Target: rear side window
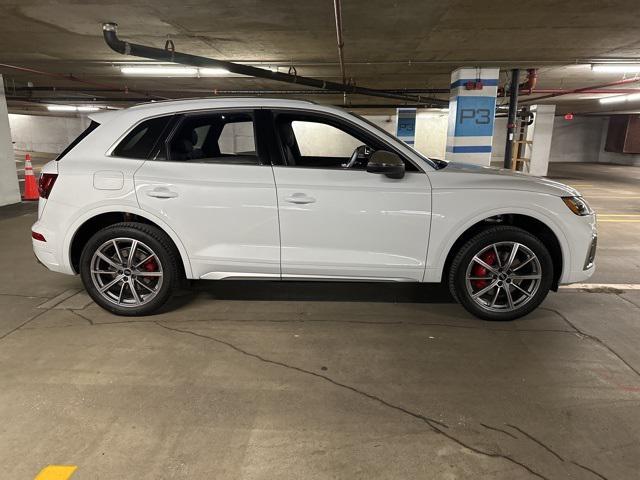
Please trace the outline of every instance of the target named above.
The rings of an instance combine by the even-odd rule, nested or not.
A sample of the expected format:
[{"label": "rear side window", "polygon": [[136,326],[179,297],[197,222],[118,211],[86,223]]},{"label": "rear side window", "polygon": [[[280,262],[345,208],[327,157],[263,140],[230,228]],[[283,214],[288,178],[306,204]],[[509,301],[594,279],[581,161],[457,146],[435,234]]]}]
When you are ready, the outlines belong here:
[{"label": "rear side window", "polygon": [[100,125],[98,122],[92,121],[88,127],[74,140],[64,149],[56,159],[57,162],[66,155],[78,144]]},{"label": "rear side window", "polygon": [[[260,164],[256,148],[253,117],[251,113],[245,112],[231,111],[233,112],[218,112],[201,115],[186,115],[181,121],[175,132],[167,143],[167,159],[171,161],[241,165],[256,165]],[[163,159],[161,155],[157,159]]]},{"label": "rear side window", "polygon": [[118,145],[113,152],[113,156],[140,159],[147,159],[150,155],[171,120],[171,116],[161,117],[148,120],[143,122],[134,128]]}]

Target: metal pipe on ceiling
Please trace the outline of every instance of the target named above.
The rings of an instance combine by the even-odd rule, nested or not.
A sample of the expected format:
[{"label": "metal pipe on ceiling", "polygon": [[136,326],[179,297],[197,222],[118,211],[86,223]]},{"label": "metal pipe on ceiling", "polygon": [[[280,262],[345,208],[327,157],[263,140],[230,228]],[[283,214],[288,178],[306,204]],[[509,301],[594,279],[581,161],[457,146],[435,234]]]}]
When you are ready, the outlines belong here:
[{"label": "metal pipe on ceiling", "polygon": [[519,79],[520,69],[513,69],[511,75],[510,92],[510,98],[507,125],[507,131],[505,147],[504,162],[504,169],[510,169],[512,165],[512,158],[514,134],[516,126],[515,126],[518,101],[518,95]]},{"label": "metal pipe on ceiling", "polygon": [[341,4],[341,0],[334,0],[334,10],[336,29],[336,34],[338,51],[339,63],[341,72],[342,82],[343,84],[347,84],[346,77],[343,47],[344,49],[344,43],[342,29],[342,19]]},{"label": "metal pipe on ceiling", "polygon": [[[370,104],[350,104],[345,106],[341,103],[332,104],[334,105],[349,109],[391,109],[412,107],[417,108],[423,107],[423,104],[404,103]],[[55,99],[70,103],[82,103],[88,105],[98,103],[102,104],[111,102],[115,103],[128,102],[136,102],[140,103],[148,101],[148,98],[136,98],[126,97],[103,99],[100,101],[89,101],[85,98],[69,97],[64,97]],[[30,97],[25,97],[7,96],[7,101],[29,104],[40,106],[52,104],[48,99],[34,99]]]},{"label": "metal pipe on ceiling", "polygon": [[537,69],[533,68],[527,70],[527,77],[526,81],[519,85],[519,94],[531,94],[537,85],[538,75]]},{"label": "metal pipe on ceiling", "polygon": [[[172,93],[195,93],[224,95],[233,94],[247,94],[251,95],[255,94],[284,95],[323,95],[340,94],[344,92],[333,90],[290,89],[289,89],[255,89],[182,89],[178,90],[166,89],[156,89],[155,92]],[[24,86],[12,88],[12,91],[21,92],[59,92],[68,91],[84,93],[122,93],[121,89],[70,87],[46,86],[35,86],[33,87]],[[381,92],[404,94],[418,93],[439,94],[449,94],[449,88],[424,88],[422,89],[380,89]]]},{"label": "metal pipe on ceiling", "polygon": [[276,72],[247,65],[178,52],[173,50],[163,49],[141,45],[120,40],[117,35],[117,23],[103,23],[103,37],[108,46],[115,51],[122,54],[198,67],[204,67],[223,68],[232,73],[283,82],[297,84],[325,90],[335,90],[340,92],[385,98],[415,103],[425,106],[437,106],[448,105],[447,101],[437,99],[389,93],[379,90],[327,81],[308,77],[298,76],[293,68],[293,73]]}]

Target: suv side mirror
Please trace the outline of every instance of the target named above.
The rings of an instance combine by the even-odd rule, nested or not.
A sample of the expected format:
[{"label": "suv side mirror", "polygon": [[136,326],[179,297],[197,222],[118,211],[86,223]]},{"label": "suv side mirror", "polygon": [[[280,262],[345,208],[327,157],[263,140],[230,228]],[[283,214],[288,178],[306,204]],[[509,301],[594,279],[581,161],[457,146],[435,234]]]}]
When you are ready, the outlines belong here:
[{"label": "suv side mirror", "polygon": [[401,158],[395,153],[383,150],[377,150],[370,156],[366,170],[370,173],[385,174],[387,177],[397,179],[403,178],[405,173],[405,165]]}]

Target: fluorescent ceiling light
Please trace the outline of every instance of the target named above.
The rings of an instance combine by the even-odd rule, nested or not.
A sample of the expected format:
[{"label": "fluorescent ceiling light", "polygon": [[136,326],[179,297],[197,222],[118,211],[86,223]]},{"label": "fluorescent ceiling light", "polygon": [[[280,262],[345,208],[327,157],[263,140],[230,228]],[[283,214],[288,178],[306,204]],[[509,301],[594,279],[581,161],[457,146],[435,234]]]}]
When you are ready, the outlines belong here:
[{"label": "fluorescent ceiling light", "polygon": [[196,76],[198,72],[198,68],[192,67],[164,66],[125,66],[121,68],[121,73],[128,75],[144,75],[167,76]]},{"label": "fluorescent ceiling light", "polygon": [[592,64],[592,71],[602,73],[640,73],[640,64],[634,64],[630,63],[628,64]]},{"label": "fluorescent ceiling light", "polygon": [[50,111],[77,111],[75,106],[63,105],[50,105],[46,108]]},{"label": "fluorescent ceiling light", "polygon": [[617,103],[626,102],[628,96],[624,95],[618,95],[614,96],[611,96],[598,99],[601,104],[606,104]]},{"label": "fluorescent ceiling light", "polygon": [[202,76],[210,76],[225,75],[229,73],[229,70],[220,67],[218,68],[200,68],[198,69],[198,73]]},{"label": "fluorescent ceiling light", "polygon": [[623,95],[619,95],[600,98],[599,101],[602,104],[623,103],[621,102],[635,101],[640,100],[640,93],[633,93],[635,94]]},{"label": "fluorescent ceiling light", "polygon": [[88,105],[84,106],[62,105],[48,105],[47,108],[49,111],[70,112],[85,112],[96,111],[101,109],[101,107]]},{"label": "fluorescent ceiling light", "polygon": [[121,67],[121,72],[126,75],[153,76],[176,77],[216,76],[221,75],[225,75],[230,72],[224,68],[211,68],[205,67],[201,68],[178,66],[161,66],[155,65],[151,66],[147,65],[143,66],[137,65],[134,66],[130,65]]}]

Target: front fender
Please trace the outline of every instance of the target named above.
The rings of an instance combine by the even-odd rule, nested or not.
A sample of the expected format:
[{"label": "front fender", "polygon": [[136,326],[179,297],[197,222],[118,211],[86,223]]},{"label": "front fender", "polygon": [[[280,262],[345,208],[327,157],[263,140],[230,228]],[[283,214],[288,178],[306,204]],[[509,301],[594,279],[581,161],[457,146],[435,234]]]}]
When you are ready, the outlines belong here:
[{"label": "front fender", "polygon": [[[517,191],[518,203],[514,203],[514,192],[468,192],[455,192],[456,196],[464,196],[464,202],[455,204],[450,201],[453,197],[452,192],[441,192],[433,191],[434,204],[430,240],[427,255],[424,282],[441,282],[446,260],[454,244],[468,229],[490,217],[509,214],[524,215],[535,219],[547,225],[557,238],[560,245],[563,261],[563,270],[560,278],[564,277],[567,269],[571,264],[571,249],[559,213],[554,207],[554,203],[558,203],[559,197],[548,195]],[[494,205],[505,205],[499,207]]]}]

